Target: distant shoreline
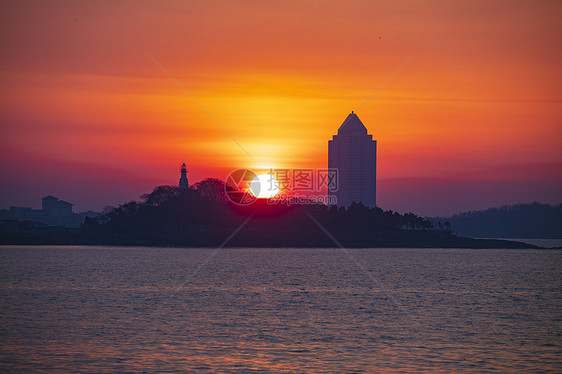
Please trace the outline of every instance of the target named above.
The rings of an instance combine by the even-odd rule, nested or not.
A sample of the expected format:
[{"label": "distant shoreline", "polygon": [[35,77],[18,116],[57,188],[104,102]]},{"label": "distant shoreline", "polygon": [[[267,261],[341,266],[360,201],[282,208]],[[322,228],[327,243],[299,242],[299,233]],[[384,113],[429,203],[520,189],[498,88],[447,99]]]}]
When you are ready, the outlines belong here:
[{"label": "distant shoreline", "polygon": [[227,198],[224,182],[210,178],[204,181],[195,189],[182,190],[174,186],[158,186],[149,194],[142,195],[142,201],[132,201],[110,209],[102,215],[92,218],[86,217],[80,228],[50,227],[40,226],[31,221],[0,220],[0,244],[29,245],[113,245],[198,248],[196,247],[299,248],[343,247],[348,248],[471,248],[478,249],[501,248],[549,248],[553,245],[542,245],[525,240],[488,238],[475,240],[475,234],[456,233],[449,222],[435,224],[412,213],[400,214],[394,211],[367,207],[360,203],[353,203],[348,207],[327,206],[322,204],[272,205],[268,201],[258,200],[249,205],[236,204]]},{"label": "distant shoreline", "polygon": [[500,240],[513,241],[525,243],[537,246],[542,248],[549,249],[562,249],[562,238],[475,238],[478,239],[496,239]]},{"label": "distant shoreline", "polygon": [[[428,231],[412,232],[404,231],[388,234],[371,235],[367,233],[362,237],[355,236],[350,238],[343,235],[336,237],[344,248],[437,248],[450,249],[454,248],[463,249],[559,249],[560,247],[545,247],[522,241],[490,238],[482,239],[461,237],[434,231]],[[119,246],[140,247],[144,246],[155,247],[200,248],[215,248],[221,245],[220,241],[209,242],[199,241],[172,242],[155,238],[128,237],[93,237],[84,234],[77,230],[67,229],[59,232],[7,233],[0,234],[0,245],[64,245]],[[251,235],[245,235],[234,237],[224,248],[337,248],[338,246],[326,238],[321,237],[297,239],[292,238],[264,240],[263,236],[253,241]],[[220,238],[219,232],[216,238]]]}]

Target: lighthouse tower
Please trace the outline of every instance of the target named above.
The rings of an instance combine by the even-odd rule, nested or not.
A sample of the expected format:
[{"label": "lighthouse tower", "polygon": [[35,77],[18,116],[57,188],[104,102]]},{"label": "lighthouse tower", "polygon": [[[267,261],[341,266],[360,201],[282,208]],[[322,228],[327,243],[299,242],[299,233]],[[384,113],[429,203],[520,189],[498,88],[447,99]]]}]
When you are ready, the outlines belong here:
[{"label": "lighthouse tower", "polygon": [[180,190],[183,190],[188,189],[188,183],[187,174],[186,165],[184,162],[181,167],[181,176],[179,182],[179,186]]}]

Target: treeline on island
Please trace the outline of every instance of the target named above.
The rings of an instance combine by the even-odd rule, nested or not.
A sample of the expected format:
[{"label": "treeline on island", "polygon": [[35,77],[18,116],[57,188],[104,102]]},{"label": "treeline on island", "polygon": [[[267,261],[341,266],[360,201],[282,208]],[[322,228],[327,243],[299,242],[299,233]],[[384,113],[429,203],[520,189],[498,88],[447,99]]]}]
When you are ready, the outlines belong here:
[{"label": "treeline on island", "polygon": [[486,210],[465,212],[448,217],[438,217],[430,219],[437,225],[441,222],[448,223],[451,229],[459,235],[465,236],[489,238],[519,238],[562,239],[562,204],[555,205],[542,204],[535,202],[531,204],[521,204],[491,208]]},{"label": "treeline on island", "polygon": [[242,206],[232,203],[225,192],[224,181],[208,178],[185,190],[172,186],[158,186],[150,193],[141,196],[141,200],[128,202],[116,207],[106,208],[100,216],[86,219],[79,230],[65,229],[54,233],[30,232],[3,233],[0,237],[2,244],[81,244],[203,247],[229,246],[252,247],[374,247],[444,247],[477,248],[530,247],[520,243],[462,238],[453,235],[447,230],[434,229],[430,221],[411,213],[403,214],[378,208],[369,208],[361,204],[353,204],[347,208],[312,203],[295,205],[271,204],[265,199],[258,199],[251,204]]}]

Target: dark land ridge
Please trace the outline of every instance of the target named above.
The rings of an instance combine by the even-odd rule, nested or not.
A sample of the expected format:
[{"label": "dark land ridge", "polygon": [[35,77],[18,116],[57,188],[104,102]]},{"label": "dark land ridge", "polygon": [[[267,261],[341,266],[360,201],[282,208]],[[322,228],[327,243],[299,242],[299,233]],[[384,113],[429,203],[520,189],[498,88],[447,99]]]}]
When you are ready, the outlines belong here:
[{"label": "dark land ridge", "polygon": [[396,247],[419,248],[539,248],[525,243],[491,239],[476,239],[456,236],[447,228],[436,229],[430,221],[411,213],[401,214],[392,211],[366,207],[355,203],[346,208],[316,204],[304,204],[294,205],[270,204],[264,199],[258,199],[254,203],[244,206],[234,204],[227,198],[223,182],[217,179],[210,178],[196,184],[190,189],[182,190],[173,186],[158,186],[151,193],[141,196],[142,201],[132,201],[113,208],[106,208],[103,214],[95,218],[87,217],[81,227],[76,229],[42,227],[32,222],[0,221],[0,244],[41,245],[98,245],[208,247],[336,247],[340,245],[347,248]]},{"label": "dark land ridge", "polygon": [[495,238],[513,238],[562,239],[562,204],[552,205],[535,202],[530,204],[522,204],[510,205],[478,211],[463,212],[449,217],[440,217],[428,218],[437,227],[446,223],[457,235],[474,237]]}]

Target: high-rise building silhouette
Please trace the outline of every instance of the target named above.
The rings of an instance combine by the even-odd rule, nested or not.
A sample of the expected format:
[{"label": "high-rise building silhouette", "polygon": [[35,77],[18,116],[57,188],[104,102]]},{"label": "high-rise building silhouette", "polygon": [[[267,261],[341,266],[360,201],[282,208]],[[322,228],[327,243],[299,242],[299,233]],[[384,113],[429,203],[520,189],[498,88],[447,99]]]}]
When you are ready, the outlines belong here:
[{"label": "high-rise building silhouette", "polygon": [[188,183],[187,174],[186,165],[187,164],[183,163],[180,171],[181,174],[179,182],[179,188],[182,189],[188,189]]},{"label": "high-rise building silhouette", "polygon": [[329,141],[328,164],[329,169],[338,169],[338,185],[337,190],[330,189],[329,193],[336,196],[338,206],[348,206],[355,202],[360,202],[369,207],[376,207],[376,141],[367,132],[366,128],[356,114],[352,111],[340,127],[337,134]]}]

